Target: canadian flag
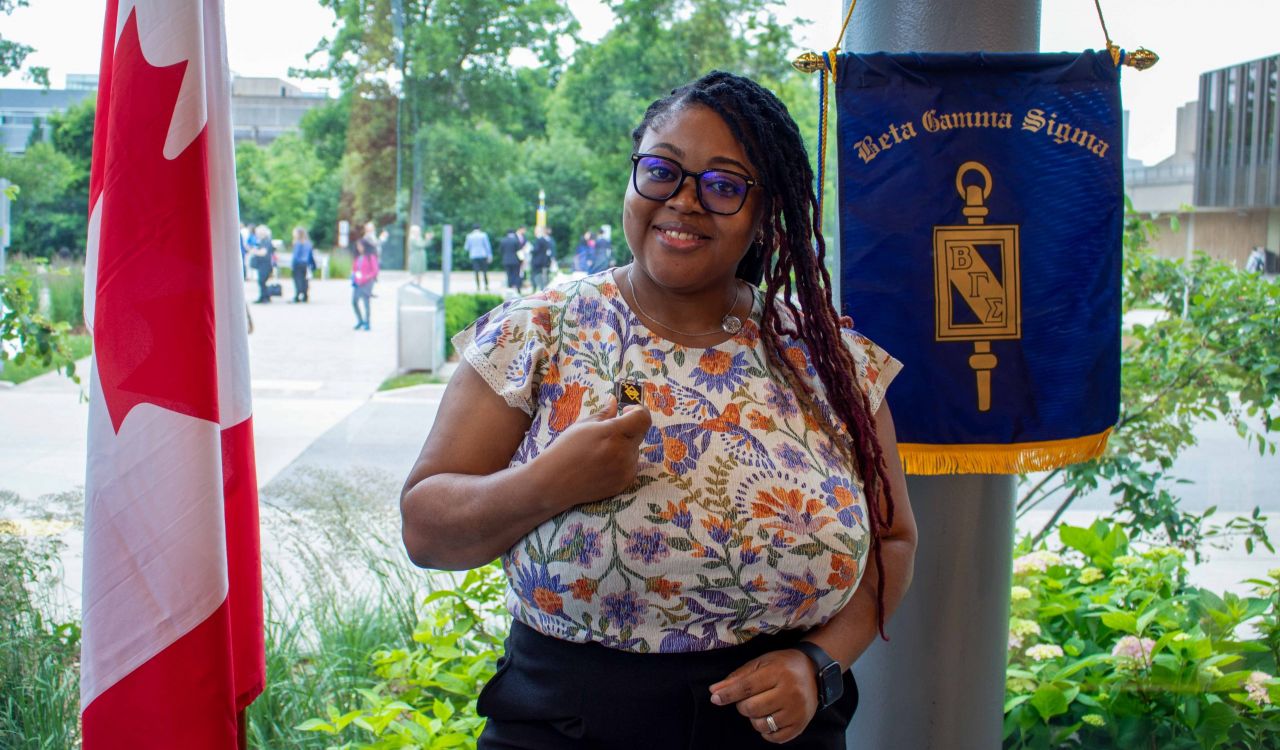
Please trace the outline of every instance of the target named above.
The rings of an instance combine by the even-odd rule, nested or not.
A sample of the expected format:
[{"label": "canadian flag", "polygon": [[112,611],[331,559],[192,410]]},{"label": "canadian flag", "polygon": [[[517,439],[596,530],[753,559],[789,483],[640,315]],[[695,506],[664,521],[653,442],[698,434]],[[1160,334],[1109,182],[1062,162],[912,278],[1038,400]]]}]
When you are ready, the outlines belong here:
[{"label": "canadian flag", "polygon": [[93,148],[85,310],[93,341],[86,489],[81,691],[84,750],[169,748],[235,748],[239,741],[237,716],[262,690],[265,676],[259,536],[248,364],[247,324],[242,277],[222,0],[107,0]]}]

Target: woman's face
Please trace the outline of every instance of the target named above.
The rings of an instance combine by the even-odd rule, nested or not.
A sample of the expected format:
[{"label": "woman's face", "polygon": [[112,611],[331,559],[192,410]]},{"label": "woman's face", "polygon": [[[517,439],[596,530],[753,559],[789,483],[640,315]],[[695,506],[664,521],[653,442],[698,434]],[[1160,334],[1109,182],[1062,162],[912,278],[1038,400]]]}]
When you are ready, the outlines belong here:
[{"label": "woman's face", "polygon": [[[650,200],[636,193],[634,181],[629,181],[622,211],[625,236],[639,266],[657,284],[675,291],[695,291],[729,283],[759,227],[762,214],[762,192],[757,188],[749,190],[745,204],[737,214],[727,216],[708,212],[697,198],[695,179],[686,178],[678,191],[665,201]],[[715,168],[739,172],[759,181],[758,172],[748,159],[744,149],[718,114],[703,105],[690,105],[662,117],[644,134],[638,152],[668,157],[693,173]]]}]

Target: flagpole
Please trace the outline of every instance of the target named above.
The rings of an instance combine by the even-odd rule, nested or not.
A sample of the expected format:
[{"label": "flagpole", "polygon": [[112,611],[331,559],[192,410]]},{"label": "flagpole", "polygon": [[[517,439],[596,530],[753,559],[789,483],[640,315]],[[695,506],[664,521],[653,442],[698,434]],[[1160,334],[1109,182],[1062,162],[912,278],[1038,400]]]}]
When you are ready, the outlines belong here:
[{"label": "flagpole", "polygon": [[[1001,747],[1011,578],[1016,476],[972,475],[908,476],[907,487],[919,533],[913,583],[887,628],[890,642],[876,641],[853,666],[856,679],[862,685],[861,702],[848,731],[849,746],[865,750],[927,749],[984,750]],[[1040,0],[886,0],[859,6],[845,37],[845,52],[1039,51]]]}]

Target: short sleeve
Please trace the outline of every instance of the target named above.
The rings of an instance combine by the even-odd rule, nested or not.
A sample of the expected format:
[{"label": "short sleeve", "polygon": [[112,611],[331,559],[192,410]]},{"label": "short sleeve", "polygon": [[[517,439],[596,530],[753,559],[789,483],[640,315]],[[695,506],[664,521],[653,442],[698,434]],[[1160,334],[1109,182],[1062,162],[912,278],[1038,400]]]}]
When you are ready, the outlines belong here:
[{"label": "short sleeve", "polygon": [[470,326],[456,334],[452,340],[455,349],[481,376],[490,387],[510,405],[533,416],[537,401],[537,391],[549,363],[552,320],[555,310],[545,299],[531,298],[511,301],[483,315]]},{"label": "short sleeve", "polygon": [[889,385],[902,368],[902,363],[869,339],[854,330],[846,328],[842,330],[842,337],[854,360],[856,369],[856,381],[868,396],[872,413],[877,412]]}]

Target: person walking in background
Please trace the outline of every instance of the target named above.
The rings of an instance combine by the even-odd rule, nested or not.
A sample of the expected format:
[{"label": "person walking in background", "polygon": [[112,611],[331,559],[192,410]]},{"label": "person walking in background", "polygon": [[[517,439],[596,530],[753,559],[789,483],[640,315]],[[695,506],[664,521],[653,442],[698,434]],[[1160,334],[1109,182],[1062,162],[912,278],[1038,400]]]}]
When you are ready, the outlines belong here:
[{"label": "person walking in background", "polygon": [[1245,267],[1245,272],[1256,274],[1261,274],[1264,272],[1266,263],[1266,253],[1264,248],[1260,246],[1255,246],[1248,257]]},{"label": "person walking in background", "polygon": [[[369,244],[362,241],[355,244],[355,258],[353,264],[351,280],[353,290],[352,303],[357,319],[355,330],[370,330],[371,306],[374,285],[379,274],[379,261],[375,250],[371,249]],[[362,315],[361,308],[362,303],[364,308]]]},{"label": "person walking in background", "polygon": [[309,302],[309,291],[308,272],[316,270],[316,263],[314,257],[314,249],[307,232],[303,227],[296,227],[293,232],[293,246],[291,264],[291,273],[295,290],[294,302]]},{"label": "person walking in background", "polygon": [[555,247],[551,227],[547,226],[534,231],[538,235],[533,244],[530,260],[533,291],[538,291],[546,287],[548,280],[548,273],[555,254]]},{"label": "person walking in background", "polygon": [[589,273],[593,263],[595,242],[594,233],[588,230],[582,234],[582,239],[575,249],[575,253],[573,269],[574,273]]},{"label": "person walking in background", "polygon": [[499,251],[506,276],[507,286],[519,293],[522,286],[520,249],[524,243],[515,230],[509,230],[500,242]]},{"label": "person walking in background", "polygon": [[275,266],[274,251],[270,229],[265,225],[258,225],[254,232],[255,243],[252,249],[253,255],[253,267],[257,275],[259,295],[255,302],[261,304],[269,303],[271,299],[268,289],[268,285]]},{"label": "person walking in background", "polygon": [[489,236],[482,230],[479,224],[473,224],[473,230],[465,237],[464,246],[470,260],[475,277],[475,285],[477,290],[481,290],[481,280],[483,276],[483,289],[487,291],[489,286],[487,271],[492,261],[493,253]]},{"label": "person walking in background", "polygon": [[613,250],[610,237],[610,227],[606,225],[601,227],[600,232],[595,241],[592,265],[590,273],[597,273],[610,268],[613,264]]},{"label": "person walking in background", "polygon": [[433,234],[429,232],[424,236],[421,227],[417,225],[410,225],[407,246],[409,255],[407,264],[410,273],[419,276],[427,271],[427,248],[433,238]]}]

